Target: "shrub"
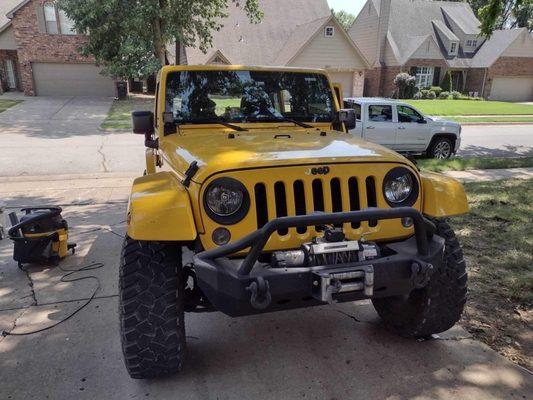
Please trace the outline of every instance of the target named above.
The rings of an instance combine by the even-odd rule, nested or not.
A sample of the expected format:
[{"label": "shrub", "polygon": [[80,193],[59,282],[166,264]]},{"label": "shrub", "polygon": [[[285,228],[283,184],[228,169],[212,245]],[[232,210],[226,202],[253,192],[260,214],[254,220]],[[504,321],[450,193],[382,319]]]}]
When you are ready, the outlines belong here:
[{"label": "shrub", "polygon": [[452,85],[452,79],[450,71],[448,69],[445,74],[443,79],[441,83],[441,87],[443,91],[448,91],[448,92],[453,90]]},{"label": "shrub", "polygon": [[436,95],[434,91],[430,90],[429,90],[427,94],[427,99],[435,99],[436,97]]},{"label": "shrub", "polygon": [[439,99],[448,99],[450,95],[450,93],[446,91],[443,91],[438,95]]},{"label": "shrub", "polygon": [[427,89],[424,89],[420,90],[421,95],[423,99],[427,99],[428,97],[429,90]]},{"label": "shrub", "polygon": [[460,99],[461,95],[461,93],[457,91],[453,91],[452,90],[451,95],[454,100]]},{"label": "shrub", "polygon": [[419,91],[415,93],[413,97],[413,99],[414,99],[418,100],[423,98],[423,96],[421,92],[422,91]]},{"label": "shrub", "polygon": [[441,87],[437,86],[432,86],[428,89],[434,91],[437,97],[440,97],[440,95],[443,90]]},{"label": "shrub", "polygon": [[416,82],[416,77],[412,76],[407,73],[400,73],[394,78],[394,83],[397,89],[398,97],[401,99],[412,98],[416,90],[415,86]]}]

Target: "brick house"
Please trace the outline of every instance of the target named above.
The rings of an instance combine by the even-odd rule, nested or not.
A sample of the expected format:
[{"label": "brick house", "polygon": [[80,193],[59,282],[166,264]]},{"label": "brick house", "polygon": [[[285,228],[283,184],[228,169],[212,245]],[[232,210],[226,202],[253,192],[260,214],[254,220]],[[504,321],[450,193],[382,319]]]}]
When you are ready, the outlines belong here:
[{"label": "brick house", "polygon": [[[265,16],[259,24],[252,24],[242,9],[230,3],[229,17],[223,21],[224,27],[213,34],[213,45],[205,54],[196,47],[182,48],[177,63],[186,64],[224,64],[263,65],[320,68],[327,69],[333,81],[341,83],[345,96],[359,96],[363,94],[364,71],[369,68],[368,62],[347,33],[333,16],[326,0],[260,0],[260,8]],[[173,53],[171,60],[176,59]]]},{"label": "brick house", "polygon": [[73,25],[64,12],[58,9],[53,1],[33,0],[0,0],[0,93],[7,90],[14,91],[22,91],[27,95],[59,95],[114,96],[115,89],[113,80],[100,74],[100,69],[94,64],[94,60],[79,55],[78,49],[87,39],[73,30]]},{"label": "brick house", "polygon": [[480,36],[479,22],[468,3],[419,0],[368,0],[348,32],[350,36],[371,64],[371,69],[366,72],[365,96],[391,96],[395,89],[393,81],[398,72],[407,72],[417,77],[417,87],[440,86],[446,71],[451,71],[453,89],[464,93],[475,94],[492,100],[523,101],[533,101],[533,37],[525,28],[495,31],[490,39]]}]

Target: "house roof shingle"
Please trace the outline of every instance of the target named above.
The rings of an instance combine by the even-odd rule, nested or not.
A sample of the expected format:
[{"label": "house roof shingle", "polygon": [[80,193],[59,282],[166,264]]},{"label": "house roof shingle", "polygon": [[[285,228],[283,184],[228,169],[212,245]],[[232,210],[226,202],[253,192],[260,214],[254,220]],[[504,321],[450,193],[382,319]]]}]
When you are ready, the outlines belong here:
[{"label": "house roof shingle", "polygon": [[472,59],[470,66],[474,68],[486,67],[492,65],[498,58],[518,37],[522,33],[527,29],[525,28],[520,29],[498,30],[494,32],[490,39],[487,39]]},{"label": "house roof shingle", "polygon": [[[258,24],[252,24],[242,9],[232,4],[228,11],[229,16],[222,21],[224,28],[217,32],[213,32],[213,47],[205,54],[197,48],[187,47],[186,52],[188,64],[204,64],[211,58],[215,51],[219,50],[228,60],[235,63],[237,59],[241,64],[256,65],[272,65],[277,58],[278,54],[296,30],[310,29],[314,26],[312,22],[332,15],[325,0],[292,0],[288,2],[284,0],[260,0],[260,8],[264,14],[263,20]],[[297,32],[294,34],[294,43],[299,41]],[[298,12],[290,12],[289,7]],[[310,27],[301,27],[309,23]]]},{"label": "house roof shingle", "polygon": [[0,0],[0,32],[1,32],[8,27],[11,21],[8,17],[7,13],[8,14],[16,8],[25,3],[29,0]]}]

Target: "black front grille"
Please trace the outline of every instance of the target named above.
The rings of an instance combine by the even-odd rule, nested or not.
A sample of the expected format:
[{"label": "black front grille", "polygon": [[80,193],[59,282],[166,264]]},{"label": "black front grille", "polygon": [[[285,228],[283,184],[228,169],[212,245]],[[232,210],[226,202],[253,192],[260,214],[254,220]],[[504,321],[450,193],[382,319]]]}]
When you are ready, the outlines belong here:
[{"label": "black front grille", "polygon": [[[375,180],[372,176],[360,181],[356,176],[345,180],[335,177],[328,180],[315,178],[311,181],[297,180],[291,183],[280,181],[276,182],[269,190],[265,183],[257,183],[254,188],[256,209],[257,225],[259,229],[268,222],[269,216],[278,217],[309,214],[316,211],[321,212],[331,212],[354,211],[359,210],[363,207],[377,207],[377,197]],[[272,192],[274,199],[270,203],[276,209],[268,210],[267,194]],[[360,192],[361,186],[366,189],[366,195],[362,202]],[[299,227],[295,230],[301,234],[307,231],[307,227]],[[283,236],[288,234],[288,229],[278,230],[279,235]],[[351,223],[352,228],[356,229],[360,228],[360,223]],[[378,221],[370,221],[369,226],[376,226]]]}]

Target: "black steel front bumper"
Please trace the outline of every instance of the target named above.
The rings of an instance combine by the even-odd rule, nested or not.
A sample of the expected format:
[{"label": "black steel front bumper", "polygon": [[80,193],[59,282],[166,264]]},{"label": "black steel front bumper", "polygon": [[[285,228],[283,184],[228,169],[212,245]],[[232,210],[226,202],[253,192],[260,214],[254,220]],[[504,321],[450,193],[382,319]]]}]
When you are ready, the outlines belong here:
[{"label": "black steel front bumper", "polygon": [[[445,240],[434,234],[435,226],[418,211],[413,208],[407,208],[371,209],[350,212],[306,215],[278,218],[269,222],[260,229],[239,240],[212,250],[201,252],[194,257],[195,270],[199,287],[214,307],[229,316],[239,316],[316,305],[325,304],[317,292],[324,291],[320,286],[334,276],[361,276],[360,290],[349,290],[336,292],[334,300],[340,302],[358,300],[373,297],[384,297],[407,294],[414,289],[425,285],[433,269],[439,267],[442,261]],[[414,236],[406,240],[381,245],[385,255],[376,259],[348,264],[290,268],[273,268],[268,264],[257,262],[270,236],[278,229],[318,225],[338,224],[374,220],[396,219],[405,217],[412,218],[415,232]],[[248,254],[243,258],[238,259],[229,257],[250,247]]]}]

